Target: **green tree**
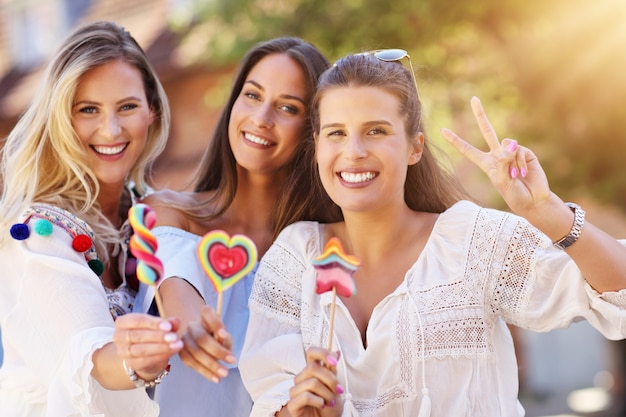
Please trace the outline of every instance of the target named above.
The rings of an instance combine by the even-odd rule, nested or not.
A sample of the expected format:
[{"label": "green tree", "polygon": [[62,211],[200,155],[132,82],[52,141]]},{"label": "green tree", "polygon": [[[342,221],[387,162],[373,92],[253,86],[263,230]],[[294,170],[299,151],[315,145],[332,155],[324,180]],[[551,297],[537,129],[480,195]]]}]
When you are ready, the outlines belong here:
[{"label": "green tree", "polygon": [[[553,0],[540,2],[485,0],[478,2],[450,0],[396,0],[387,4],[378,0],[205,0],[198,1],[188,38],[203,39],[204,58],[214,66],[233,64],[256,42],[280,35],[299,36],[314,43],[332,60],[348,53],[380,48],[403,48],[409,51],[419,79],[431,127],[449,126],[481,144],[468,104],[472,94],[481,97],[498,131],[514,136],[523,144],[528,144],[539,156],[557,193],[573,197],[580,193],[626,208],[626,171],[622,170],[626,153],[626,141],[622,137],[626,124],[626,107],[622,103],[626,94],[626,85],[621,74],[626,63],[626,4],[621,0]],[[440,136],[430,132],[435,141]]]}]

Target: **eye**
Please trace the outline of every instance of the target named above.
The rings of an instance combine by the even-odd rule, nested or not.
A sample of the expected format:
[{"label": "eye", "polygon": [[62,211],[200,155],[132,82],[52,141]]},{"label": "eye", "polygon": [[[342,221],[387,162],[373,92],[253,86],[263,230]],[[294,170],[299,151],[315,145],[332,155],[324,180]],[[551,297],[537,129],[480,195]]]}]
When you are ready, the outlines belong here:
[{"label": "eye", "polygon": [[260,100],[260,96],[255,92],[247,91],[249,92],[244,92],[243,95],[248,98],[252,100]]},{"label": "eye", "polygon": [[97,112],[97,108],[94,106],[84,106],[86,107],[82,107],[78,110],[80,113],[93,114]]},{"label": "eye", "polygon": [[139,106],[135,103],[127,103],[129,104],[125,104],[120,107],[120,110],[124,111],[131,110],[132,110],[138,107]]},{"label": "eye", "polygon": [[335,129],[337,130],[332,130],[327,132],[326,136],[329,137],[334,137],[332,136],[339,137],[346,136],[344,131],[340,129]]},{"label": "eye", "polygon": [[281,105],[279,108],[284,111],[288,113],[296,115],[297,113],[298,115],[300,111],[299,110],[296,106],[290,105]]},{"label": "eye", "polygon": [[378,136],[387,134],[387,132],[385,129],[378,127],[374,128],[372,128],[368,133],[368,135]]}]

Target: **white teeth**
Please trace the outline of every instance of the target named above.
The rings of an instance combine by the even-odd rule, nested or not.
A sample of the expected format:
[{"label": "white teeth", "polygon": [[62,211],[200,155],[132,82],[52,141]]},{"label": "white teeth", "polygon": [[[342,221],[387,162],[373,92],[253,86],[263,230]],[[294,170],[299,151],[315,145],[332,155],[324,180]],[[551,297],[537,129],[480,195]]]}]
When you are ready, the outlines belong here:
[{"label": "white teeth", "polygon": [[270,142],[257,136],[253,135],[249,133],[245,133],[244,136],[246,139],[254,143],[260,144],[266,146],[268,146],[272,143]]},{"label": "white teeth", "polygon": [[121,152],[125,149],[126,145],[125,143],[124,145],[120,145],[115,147],[99,146],[94,145],[93,148],[97,153],[108,155],[113,155],[117,154]]},{"label": "white teeth", "polygon": [[376,176],[375,173],[371,172],[355,173],[341,172],[340,174],[342,179],[347,182],[352,183],[359,183],[368,181],[372,179]]}]

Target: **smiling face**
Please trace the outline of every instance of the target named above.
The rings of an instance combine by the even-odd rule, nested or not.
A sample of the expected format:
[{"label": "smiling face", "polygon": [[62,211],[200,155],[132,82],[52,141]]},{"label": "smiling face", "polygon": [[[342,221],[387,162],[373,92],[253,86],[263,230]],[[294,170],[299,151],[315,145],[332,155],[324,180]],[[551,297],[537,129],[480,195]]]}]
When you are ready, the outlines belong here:
[{"label": "smiling face", "polygon": [[141,75],[137,68],[121,60],[115,60],[96,67],[84,73],[78,85],[72,108],[72,125],[81,142],[87,147],[88,162],[102,186],[122,187],[128,174],[137,161],[146,143],[149,127],[155,117],[149,107]]},{"label": "smiling face", "polygon": [[272,174],[281,170],[291,159],[297,146],[306,119],[306,103],[308,99],[306,92],[304,74],[300,66],[285,53],[267,55],[256,64],[249,73],[241,91],[233,106],[228,128],[230,145],[238,165],[248,171],[263,174]]},{"label": "smiling face", "polygon": [[373,87],[338,87],[325,91],[319,103],[320,130],[317,139],[317,160],[322,184],[333,201],[341,207],[343,211],[367,211],[376,210],[389,205],[404,204],[404,187],[408,165],[416,164],[420,159],[424,136],[420,133],[414,138],[408,138],[405,129],[405,121],[399,110],[400,106],[398,98],[384,89]]}]

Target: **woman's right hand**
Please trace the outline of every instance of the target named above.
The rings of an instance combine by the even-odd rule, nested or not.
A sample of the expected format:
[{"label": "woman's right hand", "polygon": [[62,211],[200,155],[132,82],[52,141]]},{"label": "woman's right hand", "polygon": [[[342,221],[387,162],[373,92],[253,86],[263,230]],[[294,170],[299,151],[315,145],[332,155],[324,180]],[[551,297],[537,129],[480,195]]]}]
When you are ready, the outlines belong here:
[{"label": "woman's right hand", "polygon": [[184,364],[195,370],[211,381],[217,383],[224,377],[228,376],[228,370],[220,361],[232,364],[236,363],[236,359],[232,351],[232,337],[226,330],[223,322],[215,310],[206,305],[202,307],[199,321],[190,322],[184,335],[183,334],[184,347],[179,355]]},{"label": "woman's right hand", "polygon": [[315,416],[332,417],[341,416],[343,409],[343,402],[340,395],[344,390],[338,383],[336,367],[339,353],[318,347],[311,347],[306,352],[307,365],[294,379],[295,384],[290,391],[290,399],[279,415],[285,415],[285,409],[291,417],[304,417]]}]

